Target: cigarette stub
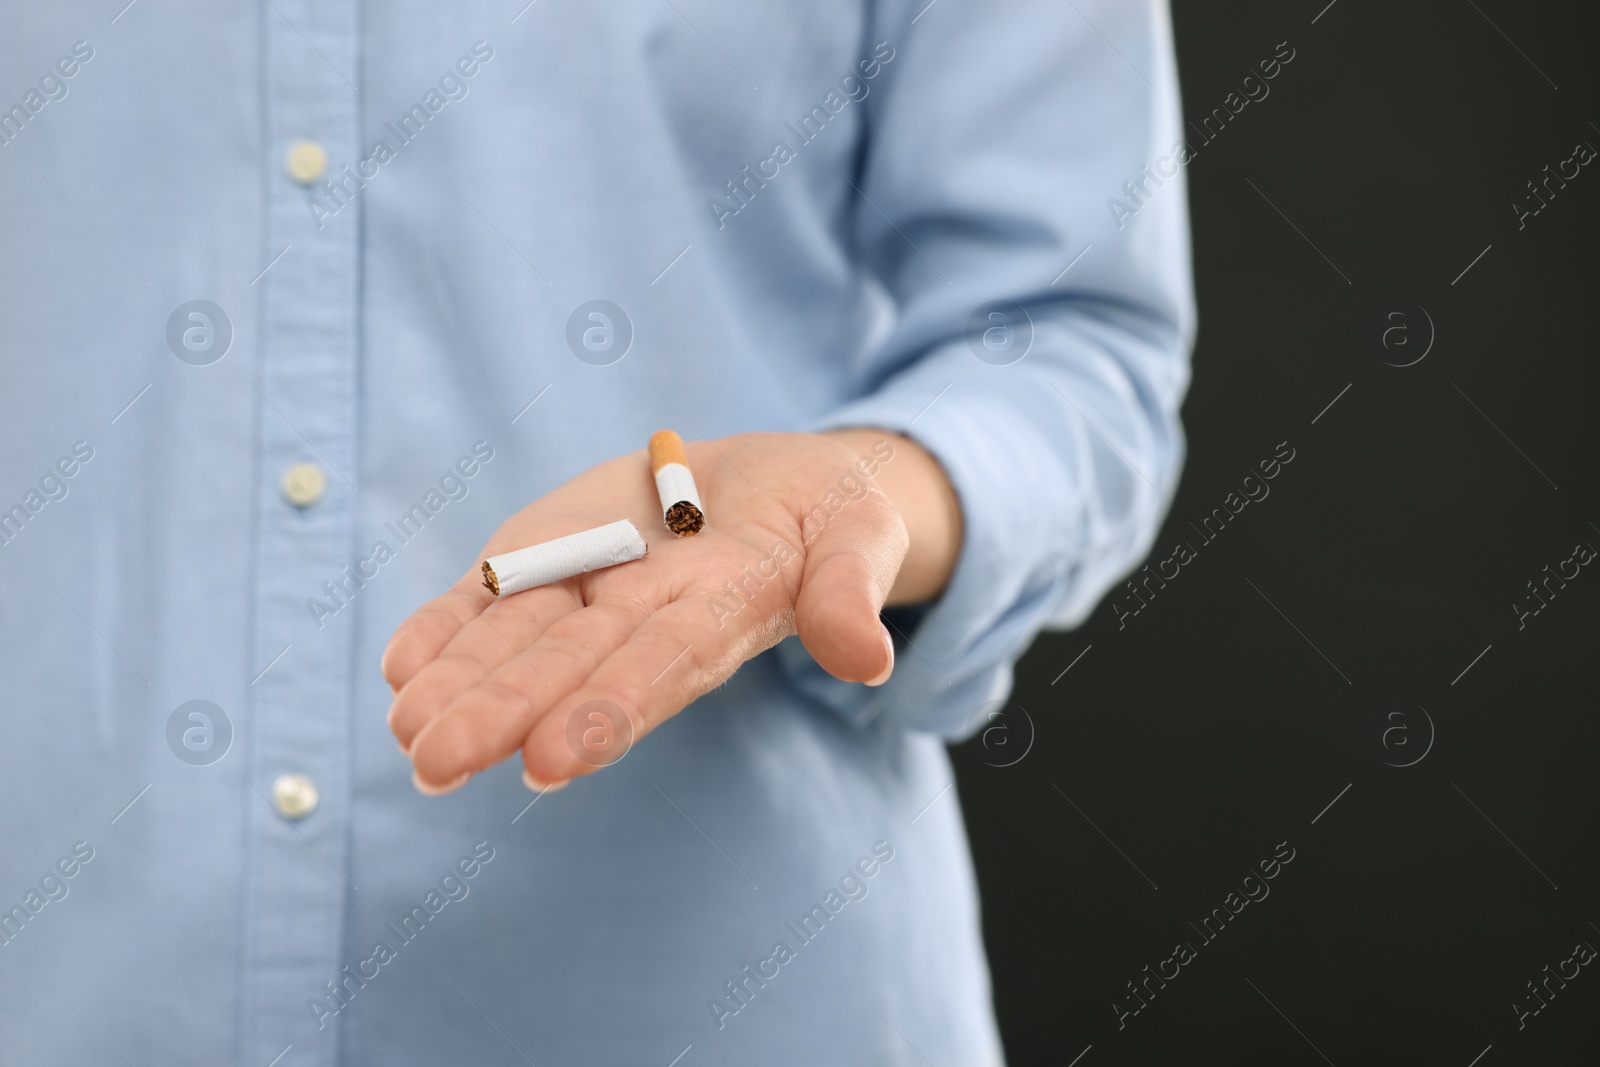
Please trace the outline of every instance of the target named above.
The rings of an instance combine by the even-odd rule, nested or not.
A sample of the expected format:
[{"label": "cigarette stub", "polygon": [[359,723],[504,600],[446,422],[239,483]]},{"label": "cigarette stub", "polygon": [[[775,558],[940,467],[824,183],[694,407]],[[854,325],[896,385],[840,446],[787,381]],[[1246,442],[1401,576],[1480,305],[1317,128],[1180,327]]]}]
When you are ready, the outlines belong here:
[{"label": "cigarette stub", "polygon": [[556,582],[580,574],[639,559],[646,555],[647,546],[638,529],[628,520],[619,521],[543,543],[485,559],[482,564],[485,586],[500,597]]},{"label": "cigarette stub", "polygon": [[688,465],[686,450],[680,436],[672,430],[659,430],[649,440],[649,455],[666,526],[678,537],[694,535],[703,528],[705,520],[693,475]]}]

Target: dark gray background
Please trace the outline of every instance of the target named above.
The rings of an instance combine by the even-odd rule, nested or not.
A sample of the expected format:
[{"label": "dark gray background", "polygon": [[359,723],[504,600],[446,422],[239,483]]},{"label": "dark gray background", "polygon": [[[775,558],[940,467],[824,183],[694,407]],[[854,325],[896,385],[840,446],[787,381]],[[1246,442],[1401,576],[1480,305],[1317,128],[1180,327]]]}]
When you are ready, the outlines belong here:
[{"label": "dark gray background", "polygon": [[[1583,540],[1600,547],[1593,333],[1600,160],[1590,164],[1520,230],[1512,204],[1583,141],[1598,149],[1594,4],[1465,0],[1234,2],[1174,4],[1186,118],[1197,123],[1286,39],[1297,58],[1188,165],[1201,328],[1185,415],[1190,458],[1152,563],[1186,540],[1199,552],[1138,616],[1119,621],[1107,600],[1079,631],[1042,637],[1023,661],[1005,718],[954,754],[979,874],[999,1015],[1013,1064],[1191,1064],[1592,1064],[1600,1016],[1600,966],[1587,966],[1519,1030],[1513,1002],[1539,1006],[1526,988],[1585,941],[1600,948],[1595,646],[1600,630],[1600,567],[1586,567],[1520,630],[1512,605]],[[1284,440],[1296,457],[1211,545],[1191,529]],[[1284,840],[1295,860],[1208,945],[1190,930]],[[1113,1002],[1139,1007],[1126,988],[1184,939],[1198,955],[1120,1030]],[[1430,315],[1437,339],[1420,364],[1389,367],[1381,341],[1389,311],[1408,311],[1409,338],[1425,342]],[[1382,747],[1380,722],[1403,726]]]}]

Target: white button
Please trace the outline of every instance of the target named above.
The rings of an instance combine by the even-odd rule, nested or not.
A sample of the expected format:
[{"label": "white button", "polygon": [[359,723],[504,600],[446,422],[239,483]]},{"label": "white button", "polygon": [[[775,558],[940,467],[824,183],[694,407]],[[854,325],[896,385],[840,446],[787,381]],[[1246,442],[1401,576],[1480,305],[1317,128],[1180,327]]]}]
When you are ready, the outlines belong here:
[{"label": "white button", "polygon": [[312,813],[318,804],[318,791],[311,778],[302,774],[286,774],[277,778],[272,785],[273,802],[278,811],[288,819],[298,820]]},{"label": "white button", "polygon": [[309,140],[302,140],[291,146],[286,159],[286,168],[289,175],[293,180],[303,185],[310,185],[321,179],[327,169],[327,154],[320,144]]},{"label": "white button", "polygon": [[317,465],[308,463],[299,463],[290,467],[285,471],[281,481],[281,490],[290,503],[299,508],[308,508],[317,503],[323,496],[326,486],[326,477]]}]

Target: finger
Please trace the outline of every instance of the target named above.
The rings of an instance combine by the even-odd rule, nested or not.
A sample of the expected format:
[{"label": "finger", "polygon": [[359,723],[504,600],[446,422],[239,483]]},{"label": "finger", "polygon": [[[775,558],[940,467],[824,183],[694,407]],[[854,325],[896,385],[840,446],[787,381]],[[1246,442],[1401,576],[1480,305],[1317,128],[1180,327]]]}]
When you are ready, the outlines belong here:
[{"label": "finger", "polygon": [[881,493],[862,498],[833,516],[819,532],[807,552],[801,587],[795,603],[796,625],[802,643],[819,665],[840,680],[881,684],[893,670],[893,645],[879,615],[908,549],[909,537],[898,513]]},{"label": "finger", "polygon": [[459,695],[482,682],[489,670],[481,660],[457,654],[441,654],[425,667],[397,693],[387,715],[387,723],[403,752],[411,756],[417,735]]},{"label": "finger", "polygon": [[497,668],[480,676],[419,728],[409,748],[419,778],[442,786],[497,764],[513,754],[540,717],[573,690],[581,686],[608,656],[624,645],[650,613],[651,606],[639,598],[611,596],[561,617],[527,648]]},{"label": "finger", "polygon": [[[678,600],[649,616],[620,648],[610,654],[577,689],[561,699],[548,714],[538,718],[522,744],[525,772],[536,783],[561,783],[615,761],[645,733],[727,679],[744,662],[794,632],[788,598],[779,581],[769,581],[739,616],[761,622],[741,625],[717,610],[716,596],[702,593]],[[621,748],[587,751],[584,743],[586,719],[575,728],[572,722],[596,701],[605,702],[598,723],[623,734]]]},{"label": "finger", "polygon": [[433,661],[462,627],[480,615],[496,598],[483,584],[477,571],[469,571],[446,592],[422,605],[395,630],[381,659],[381,669],[392,690],[397,693],[425,666]]},{"label": "finger", "polygon": [[556,620],[584,605],[575,583],[566,582],[497,599],[481,614],[460,627],[433,660],[418,671],[397,694],[388,716],[389,727],[395,732],[403,750],[409,751],[413,736],[462,692],[477,684],[498,667],[520,655]]}]

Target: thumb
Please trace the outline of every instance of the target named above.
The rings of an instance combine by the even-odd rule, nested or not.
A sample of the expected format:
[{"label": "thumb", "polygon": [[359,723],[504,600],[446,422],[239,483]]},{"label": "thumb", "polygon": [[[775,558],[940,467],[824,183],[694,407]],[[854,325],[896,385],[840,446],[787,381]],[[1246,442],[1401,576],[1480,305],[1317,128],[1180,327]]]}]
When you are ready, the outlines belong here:
[{"label": "thumb", "polygon": [[908,550],[909,540],[903,519],[881,492],[875,492],[828,515],[823,526],[814,526],[795,607],[797,632],[803,644],[820,666],[840,680],[878,685],[888,680],[894,665],[893,643],[879,615]]}]

